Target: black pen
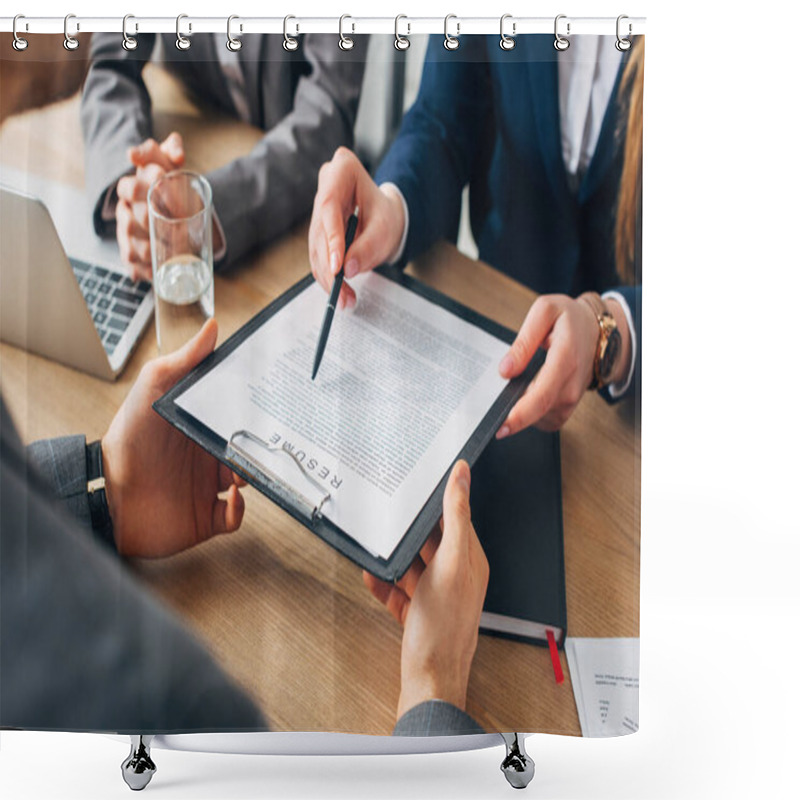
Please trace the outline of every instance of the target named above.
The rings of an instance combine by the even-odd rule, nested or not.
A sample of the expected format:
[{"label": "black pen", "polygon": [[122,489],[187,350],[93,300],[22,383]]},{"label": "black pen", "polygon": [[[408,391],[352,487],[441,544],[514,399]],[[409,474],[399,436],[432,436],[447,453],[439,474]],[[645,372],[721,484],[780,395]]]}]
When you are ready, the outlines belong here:
[{"label": "black pen", "polygon": [[312,374],[312,381],[314,380],[318,371],[326,345],[333,319],[334,312],[337,304],[344,277],[344,259],[355,235],[358,221],[358,208],[349,218],[345,238],[345,246],[342,267],[335,277],[318,340]]}]

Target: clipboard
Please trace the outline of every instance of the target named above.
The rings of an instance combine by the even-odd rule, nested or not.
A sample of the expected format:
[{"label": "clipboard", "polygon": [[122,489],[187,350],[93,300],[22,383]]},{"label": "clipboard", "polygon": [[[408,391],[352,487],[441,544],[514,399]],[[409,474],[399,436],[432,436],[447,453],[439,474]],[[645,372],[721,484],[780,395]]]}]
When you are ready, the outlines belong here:
[{"label": "clipboard", "polygon": [[[406,572],[441,516],[444,492],[450,468],[437,484],[398,545],[388,558],[377,557],[324,516],[324,506],[330,496],[325,488],[310,475],[291,451],[272,446],[250,431],[238,430],[227,441],[176,404],[177,398],[222,362],[269,319],[315,281],[310,273],[257,314],[155,403],[153,407],[158,414],[218,460],[224,463],[286,512],[339,552],[380,579],[393,583]],[[545,352],[540,349],[522,374],[508,383],[457,456],[473,466],[544,361]],[[397,267],[381,266],[376,272],[501,340],[511,344],[516,336],[515,332],[489,319],[408,275]],[[276,459],[295,461],[292,480],[279,476],[275,470]]]}]

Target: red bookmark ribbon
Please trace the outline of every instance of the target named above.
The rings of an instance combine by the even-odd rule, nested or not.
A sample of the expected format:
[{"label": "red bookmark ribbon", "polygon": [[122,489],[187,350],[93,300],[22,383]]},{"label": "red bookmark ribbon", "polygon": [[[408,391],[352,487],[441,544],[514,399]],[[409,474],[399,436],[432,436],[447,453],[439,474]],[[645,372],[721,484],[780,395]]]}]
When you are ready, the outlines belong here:
[{"label": "red bookmark ribbon", "polygon": [[555,679],[557,684],[563,683],[564,678],[554,634],[552,630],[548,629],[547,628],[546,633]]}]

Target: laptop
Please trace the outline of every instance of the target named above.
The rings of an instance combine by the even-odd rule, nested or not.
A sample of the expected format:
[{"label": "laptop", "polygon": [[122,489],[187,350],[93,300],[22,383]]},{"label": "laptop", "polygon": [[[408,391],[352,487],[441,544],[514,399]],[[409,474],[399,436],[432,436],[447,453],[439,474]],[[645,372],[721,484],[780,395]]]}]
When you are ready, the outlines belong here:
[{"label": "laptop", "polygon": [[131,280],[121,262],[116,242],[99,240],[91,226],[91,210],[83,192],[71,187],[14,171],[5,166],[0,174],[0,338],[4,341],[106,380],[114,380],[123,369],[150,320],[154,307],[153,290],[148,282]]}]

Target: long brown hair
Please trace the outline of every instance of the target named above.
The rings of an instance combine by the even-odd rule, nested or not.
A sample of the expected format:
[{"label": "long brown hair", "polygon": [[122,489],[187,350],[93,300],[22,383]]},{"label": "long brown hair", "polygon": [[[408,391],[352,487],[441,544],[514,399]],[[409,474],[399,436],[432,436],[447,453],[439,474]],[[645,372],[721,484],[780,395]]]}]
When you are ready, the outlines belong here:
[{"label": "long brown hair", "polygon": [[636,275],[637,230],[641,223],[642,180],[643,89],[644,67],[644,36],[638,36],[634,43],[622,78],[620,96],[626,97],[627,124],[617,208],[615,235],[616,269],[620,278],[625,284],[635,284],[641,280],[641,275]]}]

